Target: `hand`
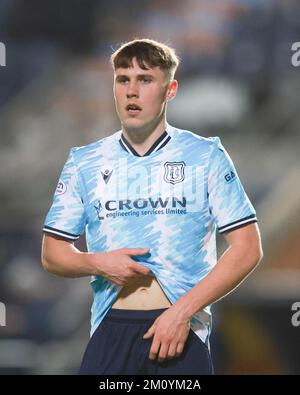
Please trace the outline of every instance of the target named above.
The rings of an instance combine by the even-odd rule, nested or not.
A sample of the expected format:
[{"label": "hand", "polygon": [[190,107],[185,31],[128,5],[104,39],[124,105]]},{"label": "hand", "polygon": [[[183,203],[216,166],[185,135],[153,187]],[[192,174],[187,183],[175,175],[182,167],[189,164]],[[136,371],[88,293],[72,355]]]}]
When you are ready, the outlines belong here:
[{"label": "hand", "polygon": [[158,362],[162,362],[166,359],[169,359],[180,356],[183,350],[190,328],[190,320],[183,315],[174,304],[173,305],[165,311],[155,320],[153,324],[144,335],[143,338],[146,339],[154,336],[149,355],[150,360],[155,360],[158,355]]},{"label": "hand", "polygon": [[145,248],[123,248],[104,253],[100,253],[92,254],[93,263],[96,267],[97,272],[96,273],[97,275],[101,275],[111,281],[119,285],[125,285],[129,283],[133,280],[140,276],[149,275],[151,271],[150,269],[135,261],[130,257],[135,256],[140,256],[149,253],[149,249]]}]

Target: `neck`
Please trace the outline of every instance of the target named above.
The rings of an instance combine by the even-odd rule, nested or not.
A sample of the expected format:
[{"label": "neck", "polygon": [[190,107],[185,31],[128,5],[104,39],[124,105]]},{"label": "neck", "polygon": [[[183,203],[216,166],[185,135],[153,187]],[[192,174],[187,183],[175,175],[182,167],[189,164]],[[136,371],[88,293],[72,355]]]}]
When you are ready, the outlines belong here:
[{"label": "neck", "polygon": [[123,127],[122,130],[123,134],[128,141],[139,155],[143,156],[151,147],[154,143],[164,132],[166,128],[166,118],[164,115],[159,122],[153,128],[153,125],[147,125],[141,129],[127,129]]}]

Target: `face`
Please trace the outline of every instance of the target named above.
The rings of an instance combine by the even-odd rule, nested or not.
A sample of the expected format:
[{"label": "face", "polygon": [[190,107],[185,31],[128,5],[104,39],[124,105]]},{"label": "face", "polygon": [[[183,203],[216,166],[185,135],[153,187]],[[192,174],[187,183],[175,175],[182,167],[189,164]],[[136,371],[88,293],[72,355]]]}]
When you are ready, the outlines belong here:
[{"label": "face", "polygon": [[164,120],[166,105],[167,101],[175,96],[177,88],[177,83],[175,80],[169,81],[165,73],[158,67],[150,68],[146,70],[140,68],[135,58],[132,59],[132,67],[126,68],[119,68],[115,70],[114,89],[114,94],[117,112],[123,128],[127,131],[141,131],[150,132],[156,128]]}]

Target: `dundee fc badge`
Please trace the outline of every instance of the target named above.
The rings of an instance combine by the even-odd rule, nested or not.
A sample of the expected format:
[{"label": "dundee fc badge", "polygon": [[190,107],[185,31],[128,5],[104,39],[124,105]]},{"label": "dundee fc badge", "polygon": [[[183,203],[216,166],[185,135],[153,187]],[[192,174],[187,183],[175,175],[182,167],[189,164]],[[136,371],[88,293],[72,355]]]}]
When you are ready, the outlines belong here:
[{"label": "dundee fc badge", "polygon": [[165,162],[164,167],[165,167],[164,180],[169,183],[174,184],[180,183],[184,180],[184,176],[185,162]]}]

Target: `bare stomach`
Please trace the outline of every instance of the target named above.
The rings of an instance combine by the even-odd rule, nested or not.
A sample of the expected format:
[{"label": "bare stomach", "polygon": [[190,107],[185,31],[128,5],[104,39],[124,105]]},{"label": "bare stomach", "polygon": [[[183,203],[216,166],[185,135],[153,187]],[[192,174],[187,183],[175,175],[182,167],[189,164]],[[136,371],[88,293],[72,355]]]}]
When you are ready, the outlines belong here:
[{"label": "bare stomach", "polygon": [[155,277],[151,276],[143,276],[131,282],[131,284],[124,286],[118,295],[117,299],[111,308],[121,309],[144,310],[149,310],[154,309],[165,308],[171,306],[170,302],[165,295]]}]

